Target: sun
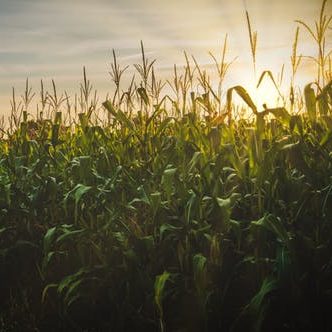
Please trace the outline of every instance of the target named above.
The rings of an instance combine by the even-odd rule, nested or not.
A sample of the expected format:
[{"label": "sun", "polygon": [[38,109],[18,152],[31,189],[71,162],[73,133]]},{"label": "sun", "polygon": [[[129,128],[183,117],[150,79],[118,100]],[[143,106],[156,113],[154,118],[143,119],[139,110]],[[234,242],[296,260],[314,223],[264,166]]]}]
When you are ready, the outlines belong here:
[{"label": "sun", "polygon": [[247,87],[247,91],[255,104],[258,110],[261,111],[265,108],[273,108],[281,106],[283,102],[283,98],[282,94],[272,83],[268,82],[262,82],[259,87],[252,81]]}]

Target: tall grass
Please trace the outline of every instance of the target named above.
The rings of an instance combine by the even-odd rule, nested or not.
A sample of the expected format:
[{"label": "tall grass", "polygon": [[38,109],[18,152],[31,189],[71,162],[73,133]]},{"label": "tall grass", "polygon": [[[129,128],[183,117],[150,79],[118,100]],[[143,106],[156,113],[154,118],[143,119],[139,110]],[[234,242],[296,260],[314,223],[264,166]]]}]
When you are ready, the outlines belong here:
[{"label": "tall grass", "polygon": [[[301,95],[295,93],[295,78],[301,59],[297,54],[298,35],[302,32],[297,28],[291,56],[292,73],[289,96],[283,96],[283,107],[260,109],[241,84],[224,91],[224,79],[233,61],[227,61],[227,36],[224,41],[220,59],[211,53],[218,79],[216,90],[206,70],[185,53],[185,68],[174,67],[174,77],[165,82],[158,80],[153,60],[148,59],[141,41],[142,63],[135,65],[136,73],[123,91],[122,78],[128,67],[120,66],[114,50],[110,73],[115,89],[101,105],[84,68],[79,93],[72,98],[65,92],[60,94],[53,80],[52,91],[46,91],[42,81],[36,111],[30,111],[34,94],[27,79],[25,92],[19,101],[13,89],[9,126],[1,125],[0,154],[0,324],[3,331],[252,331],[331,331],[332,277],[332,195],[332,83],[323,81],[322,73],[330,77],[326,52],[319,53],[317,60],[320,69]],[[236,117],[233,93],[240,96],[254,117],[248,118]],[[279,82],[269,70],[260,74],[259,83],[267,76],[280,93]],[[319,31],[326,31],[325,2],[323,0]],[[256,37],[250,32],[252,47],[256,45]],[[317,38],[316,43],[322,47],[324,38]],[[168,85],[174,93],[163,93]],[[301,21],[300,26],[310,27]]]}]

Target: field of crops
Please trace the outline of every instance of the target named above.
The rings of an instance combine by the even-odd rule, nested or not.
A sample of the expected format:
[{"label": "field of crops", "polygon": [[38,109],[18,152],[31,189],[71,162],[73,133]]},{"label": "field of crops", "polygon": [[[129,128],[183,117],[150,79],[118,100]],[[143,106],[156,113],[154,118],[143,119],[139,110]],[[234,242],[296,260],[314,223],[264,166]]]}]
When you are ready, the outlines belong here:
[{"label": "field of crops", "polygon": [[[100,105],[85,72],[80,92],[73,100],[66,94],[59,94],[54,83],[52,92],[45,91],[42,82],[39,97],[34,95],[27,80],[26,91],[18,101],[13,90],[12,112],[7,125],[0,128],[0,331],[7,331],[270,331],[332,331],[332,83],[331,58],[325,47],[324,35],[332,19],[325,15],[325,0],[317,27],[311,32],[318,46],[317,75],[300,93],[295,89],[294,78],[301,59],[297,54],[297,29],[291,58],[293,73],[289,95],[281,97],[284,107],[260,109],[241,85],[223,91],[223,81],[229,65],[225,59],[226,43],[220,60],[215,59],[219,84],[213,87],[208,76],[195,60],[185,55],[186,66],[182,69],[175,67],[173,79],[166,83],[173,91],[169,94],[162,94],[164,83],[156,78],[153,65],[146,57],[142,43],[142,63],[135,66],[136,76],[125,91],[120,84],[125,68],[120,67],[114,52],[111,74],[116,92]],[[241,110],[233,104],[235,95],[242,99],[250,116],[240,118]],[[270,72],[264,72],[259,81],[270,78],[278,91],[278,83]],[[254,65],[256,37],[249,29]],[[37,111],[31,110],[32,101],[39,98]],[[299,21],[303,34],[310,27]]]}]

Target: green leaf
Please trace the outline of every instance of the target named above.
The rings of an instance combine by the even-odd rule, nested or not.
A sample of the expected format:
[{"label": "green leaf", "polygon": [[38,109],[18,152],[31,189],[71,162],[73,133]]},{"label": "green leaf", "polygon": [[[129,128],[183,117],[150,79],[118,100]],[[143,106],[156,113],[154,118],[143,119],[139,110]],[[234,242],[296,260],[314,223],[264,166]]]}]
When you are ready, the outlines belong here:
[{"label": "green leaf", "polygon": [[253,331],[257,332],[261,331],[261,328],[265,318],[266,307],[268,306],[268,302],[266,301],[266,297],[272,292],[278,288],[276,280],[272,278],[265,278],[262,283],[261,287],[254,297],[251,299],[250,303],[246,305],[241,315],[247,315],[252,318],[253,324],[254,322],[254,327]]},{"label": "green leaf", "polygon": [[145,105],[149,105],[149,98],[145,88],[141,87],[137,89],[137,91],[139,95],[143,101]]},{"label": "green leaf", "polygon": [[123,112],[120,109],[116,110],[115,109],[112,104],[111,101],[108,100],[104,102],[103,105],[115,118],[118,121],[125,127],[129,129],[130,131],[134,132],[136,131],[135,126],[132,120]]},{"label": "green leaf", "polygon": [[65,200],[68,198],[66,197],[70,197],[74,198],[76,206],[83,196],[84,195],[92,189],[92,187],[81,184],[77,184],[71,191],[67,193]]},{"label": "green leaf", "polygon": [[164,119],[158,127],[156,134],[156,137],[159,137],[168,126],[174,119],[173,117],[168,117]]},{"label": "green leaf", "polygon": [[282,223],[280,219],[273,216],[274,215],[268,215],[268,214],[263,217],[257,221],[252,221],[251,224],[257,226],[262,227],[272,232],[280,239],[285,243],[289,243],[287,242],[291,239],[290,238],[285,227]]},{"label": "green leaf", "polygon": [[[71,237],[78,235],[76,234],[81,234],[86,231],[83,229],[79,229],[81,230],[74,230],[72,231],[66,230],[66,232],[57,238],[56,242],[59,243],[64,242],[67,238],[73,238]],[[73,239],[69,239],[71,240]]]},{"label": "green leaf", "polygon": [[290,119],[290,127],[291,131],[298,130],[298,133],[303,134],[303,124],[302,117],[299,115],[292,115]]},{"label": "green leaf", "polygon": [[86,269],[82,268],[75,273],[67,276],[62,279],[58,285],[57,290],[57,292],[61,295],[67,291],[71,285],[73,283],[82,278],[86,271]]},{"label": "green leaf", "polygon": [[196,166],[202,159],[203,155],[202,152],[198,151],[196,151],[193,156],[188,165],[188,174],[190,174]]},{"label": "green leaf", "polygon": [[315,121],[316,119],[316,97],[314,89],[311,86],[312,83],[309,84],[304,87],[304,94],[306,107],[307,111],[310,121]]},{"label": "green leaf", "polygon": [[322,94],[317,98],[318,102],[319,112],[321,116],[326,116],[328,114],[329,108],[328,99],[329,97],[327,93],[326,94]]},{"label": "green leaf", "polygon": [[53,227],[49,229],[48,229],[44,237],[43,242],[43,246],[44,254],[45,254],[49,253],[51,246],[52,243],[56,234],[57,227]]},{"label": "green leaf", "polygon": [[300,143],[299,141],[298,141],[294,143],[284,144],[280,149],[280,151],[286,151],[294,149],[298,147]]},{"label": "green leaf", "polygon": [[325,85],[321,91],[317,96],[318,105],[319,109],[319,112],[321,116],[325,116],[328,114],[329,110],[329,98],[332,99],[332,81],[329,82],[329,83]]},{"label": "green leaf", "polygon": [[165,223],[161,225],[159,231],[160,239],[163,239],[165,233],[172,233],[176,234],[183,229],[181,228],[183,227],[179,227],[166,223]]},{"label": "green leaf", "polygon": [[143,185],[142,185],[137,188],[138,197],[135,198],[131,201],[130,201],[128,205],[131,206],[135,203],[143,203],[149,205],[150,205],[150,200],[145,190]]},{"label": "green leaf", "polygon": [[332,141],[332,131],[330,131],[326,133],[323,137],[320,142],[320,146],[323,147],[327,144]]},{"label": "green leaf", "polygon": [[199,254],[194,255],[193,259],[194,275],[198,276],[204,273],[205,268],[206,266],[207,260],[205,256],[199,253]]},{"label": "green leaf", "polygon": [[154,192],[149,195],[149,197],[150,205],[153,211],[154,216],[155,215],[160,207],[161,205],[161,193],[159,192]]},{"label": "green leaf", "polygon": [[169,167],[164,170],[162,178],[161,183],[168,197],[170,197],[173,191],[173,184],[176,172],[177,172],[177,168]]},{"label": "green leaf", "polygon": [[241,86],[237,85],[239,86],[235,86],[227,90],[227,108],[229,113],[231,112],[232,102],[232,95],[233,91],[237,92],[237,93],[247,105],[251,108],[255,115],[256,113],[257,115],[257,108],[247,91]]},{"label": "green leaf", "polygon": [[203,306],[208,298],[206,298],[207,294],[206,292],[208,280],[207,269],[207,258],[203,255],[201,253],[194,255],[193,260],[193,262],[194,278],[196,290],[200,301]]},{"label": "green leaf", "polygon": [[50,283],[52,284],[49,284],[43,289],[41,302],[44,303],[45,303],[46,296],[48,291],[49,291],[49,289],[53,288],[57,288],[58,286],[58,284],[54,283]]},{"label": "green leaf", "polygon": [[265,110],[264,112],[273,114],[277,119],[283,121],[281,122],[287,123],[290,121],[291,117],[290,115],[284,107],[279,107],[277,108],[270,108]]},{"label": "green leaf", "polygon": [[265,278],[258,293],[253,297],[250,303],[247,308],[256,312],[259,312],[262,306],[264,300],[266,296],[277,288],[277,283],[275,279]]},{"label": "green leaf", "polygon": [[220,209],[222,220],[223,218],[223,223],[227,226],[229,225],[231,213],[234,206],[238,200],[241,196],[239,193],[232,193],[229,197],[225,199],[218,197],[216,199],[217,204]]},{"label": "green leaf", "polygon": [[168,281],[171,275],[169,272],[165,271],[160,275],[156,276],[154,286],[154,299],[159,311],[160,315],[163,316],[163,310],[162,303],[164,296],[166,282]]}]

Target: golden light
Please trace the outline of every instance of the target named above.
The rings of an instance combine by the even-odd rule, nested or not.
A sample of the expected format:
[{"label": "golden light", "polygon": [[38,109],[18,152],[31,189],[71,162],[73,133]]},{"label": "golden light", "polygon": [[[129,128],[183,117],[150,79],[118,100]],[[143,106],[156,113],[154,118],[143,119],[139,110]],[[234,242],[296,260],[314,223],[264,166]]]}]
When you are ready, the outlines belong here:
[{"label": "golden light", "polygon": [[276,87],[274,86],[272,82],[264,81],[257,88],[257,84],[251,81],[246,88],[251,98],[257,107],[258,111],[264,110],[264,104],[268,108],[272,108],[281,106],[283,102],[281,96],[278,91]]},{"label": "golden light", "polygon": [[251,87],[253,88],[249,89],[249,93],[251,96],[258,109],[259,110],[264,108],[263,104],[264,106],[265,104],[268,108],[277,107],[278,101],[278,95],[274,89],[262,87],[262,88]]}]

